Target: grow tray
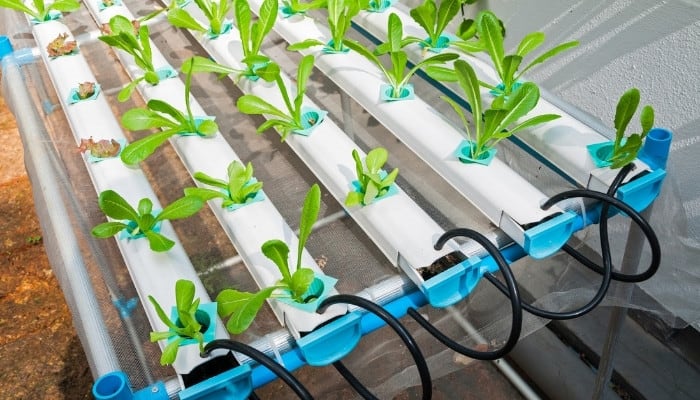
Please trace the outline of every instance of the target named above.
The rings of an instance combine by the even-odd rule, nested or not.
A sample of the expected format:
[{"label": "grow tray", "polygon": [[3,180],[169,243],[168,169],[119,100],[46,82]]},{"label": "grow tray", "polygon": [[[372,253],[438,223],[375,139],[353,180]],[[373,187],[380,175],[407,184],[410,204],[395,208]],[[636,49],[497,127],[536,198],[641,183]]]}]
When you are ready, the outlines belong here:
[{"label": "grow tray", "polygon": [[[474,201],[457,179],[439,166],[389,120],[399,118],[390,111],[376,121],[358,95],[344,95],[343,83],[320,65],[309,85],[307,102],[329,111],[327,118],[309,138],[293,136],[284,144],[272,131],[260,136],[253,132],[264,119],[240,114],[233,105],[242,92],[270,96],[269,86],[242,81],[240,87],[206,74],[193,75],[193,113],[215,117],[220,129],[213,138],[176,137],[137,168],[127,168],[116,158],[95,162],[75,151],[80,138],[137,140],[143,133],[122,132],[117,117],[153,98],[165,98],[181,107],[184,97],[181,76],[165,80],[157,86],[139,85],[139,93],[123,104],[116,101],[116,92],[138,72],[127,56],[116,54],[97,39],[99,26],[116,13],[132,18],[149,12],[141,2],[127,1],[104,10],[92,3],[61,20],[39,25],[20,24],[11,37],[17,53],[6,59],[3,87],[19,123],[27,155],[27,166],[35,186],[43,188],[37,203],[47,246],[99,385],[127,379],[135,389],[147,387],[188,398],[203,398],[208,391],[241,384],[241,390],[260,387],[274,379],[274,375],[237,353],[235,359],[221,351],[211,359],[200,359],[196,346],[187,346],[172,369],[157,366],[160,348],[148,342],[148,331],[164,329],[145,297],[152,294],[162,305],[172,301],[174,282],[181,278],[193,280],[203,303],[227,287],[251,291],[274,280],[258,250],[263,240],[277,238],[294,241],[303,197],[312,183],[322,182],[322,214],[304,252],[304,264],[338,279],[336,292],[357,294],[382,305],[394,315],[401,318],[409,307],[419,308],[450,337],[467,337],[461,341],[469,345],[504,341],[510,317],[507,299],[492,287],[465,281],[467,274],[496,270],[485,251],[473,241],[450,242],[439,251],[432,248],[437,238],[448,229],[467,226],[483,233],[513,262],[529,254],[541,257],[551,255],[574,233],[597,221],[595,205],[572,202],[562,205],[554,219],[567,215],[566,230],[551,238],[552,214],[539,215],[535,220],[520,221],[501,209],[483,210],[489,199]],[[413,364],[409,357],[397,357],[393,350],[400,344],[383,323],[352,306],[335,306],[309,319],[273,301],[246,333],[234,337],[272,356],[291,371],[303,367],[308,374],[336,374],[324,367],[352,351],[344,360],[374,392],[390,396],[408,387],[401,382],[419,382],[414,370],[408,381],[395,378]],[[144,196],[166,205],[181,196],[183,188],[195,186],[190,176],[197,170],[220,177],[233,159],[254,163],[256,178],[264,183],[264,201],[250,205],[251,216],[245,218],[222,209],[214,202],[191,219],[163,224],[162,231],[177,241],[169,253],[150,253],[146,241],[98,240],[90,237],[90,228],[105,220],[96,203],[97,193],[108,188],[127,193],[132,204]],[[396,194],[363,209],[341,207],[349,183],[341,182],[352,174],[351,148],[365,152],[380,145],[390,150],[390,165],[401,168]],[[156,19],[149,25],[157,66],[177,67],[192,54],[205,55],[232,67],[237,61],[235,39],[224,44],[172,28],[166,21]],[[540,174],[517,178],[536,189],[540,200],[571,187],[572,178],[549,171],[535,158]],[[436,379],[461,368],[446,349],[419,329],[413,329],[430,364],[444,366],[432,375]],[[293,75],[300,56],[285,52],[287,38],[281,33],[266,42],[264,52],[278,62],[286,74]],[[65,59],[49,59],[45,53],[46,43],[61,32],[79,41],[79,52]],[[98,81],[102,93],[96,99],[69,105],[67,94],[82,81]],[[459,267],[434,275],[423,273],[457,250]],[[541,233],[554,243],[547,254],[533,254],[527,243]],[[504,145],[499,160],[531,159],[528,153],[513,145]],[[416,78],[421,95],[437,97],[439,91]],[[455,322],[454,311],[469,316],[472,325]],[[217,338],[230,337],[219,320],[214,330]],[[528,321],[524,335],[538,328],[542,323]],[[420,308],[429,303],[437,307],[450,307],[448,313],[433,307]],[[651,173],[662,174],[663,168],[650,168]],[[122,369],[129,378],[111,373]],[[326,394],[338,389],[326,386]]]}]

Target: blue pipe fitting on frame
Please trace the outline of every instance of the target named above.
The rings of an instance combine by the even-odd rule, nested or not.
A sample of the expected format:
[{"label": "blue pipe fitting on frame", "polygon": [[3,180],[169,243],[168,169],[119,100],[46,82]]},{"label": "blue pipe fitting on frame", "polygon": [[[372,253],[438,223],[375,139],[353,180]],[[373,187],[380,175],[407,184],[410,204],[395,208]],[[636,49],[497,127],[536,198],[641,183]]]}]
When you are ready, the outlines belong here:
[{"label": "blue pipe fitting on frame", "polygon": [[136,392],[132,391],[127,375],[121,371],[115,371],[106,374],[98,378],[93,385],[92,390],[93,397],[97,400],[170,400],[165,387],[161,381]]}]

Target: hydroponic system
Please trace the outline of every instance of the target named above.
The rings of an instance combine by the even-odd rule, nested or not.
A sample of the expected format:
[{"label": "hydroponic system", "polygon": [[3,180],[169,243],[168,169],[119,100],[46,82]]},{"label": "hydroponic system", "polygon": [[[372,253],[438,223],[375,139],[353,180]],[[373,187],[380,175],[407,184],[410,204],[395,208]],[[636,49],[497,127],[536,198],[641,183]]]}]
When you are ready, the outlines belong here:
[{"label": "hydroponic system", "polygon": [[[93,394],[96,399],[243,399],[278,378],[302,399],[329,395],[310,391],[293,372],[300,370],[343,376],[361,397],[390,396],[417,384],[423,398],[431,398],[434,380],[460,367],[443,361],[455,352],[476,360],[496,360],[504,374],[517,375],[504,359],[521,339],[552,321],[582,317],[603,302],[613,281],[619,289],[652,279],[661,263],[662,242],[647,219],[664,183],[672,133],[655,125],[654,103],[633,87],[621,94],[606,132],[592,128],[526,78],[528,72],[582,45],[577,41],[553,43],[534,27],[511,51],[503,44],[510,28],[495,13],[452,0],[411,5],[386,1],[175,0],[163,4],[124,0],[0,1],[5,22],[0,42],[4,95],[17,118],[35,191],[47,249],[71,309],[95,379]],[[557,290],[555,301],[537,302],[546,295],[528,293],[528,271],[564,257],[577,265],[576,288]],[[595,391],[605,391],[610,371],[602,373]],[[408,350],[398,363],[390,354],[398,349]],[[623,243],[630,240],[624,254],[610,242]],[[519,388],[525,396],[535,396],[523,383]]]}]

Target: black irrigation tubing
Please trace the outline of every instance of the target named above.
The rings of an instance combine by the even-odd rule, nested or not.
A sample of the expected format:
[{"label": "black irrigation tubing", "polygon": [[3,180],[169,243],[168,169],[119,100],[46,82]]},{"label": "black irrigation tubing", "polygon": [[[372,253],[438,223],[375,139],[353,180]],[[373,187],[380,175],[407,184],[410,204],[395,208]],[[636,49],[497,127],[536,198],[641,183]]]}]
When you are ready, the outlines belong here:
[{"label": "black irrigation tubing", "polygon": [[425,329],[438,340],[451,349],[459,353],[478,360],[493,360],[501,358],[511,351],[518,342],[522,326],[522,307],[517,285],[511,270],[507,262],[496,246],[488,240],[485,236],[478,232],[467,228],[457,228],[446,232],[440,237],[434,247],[439,251],[449,239],[460,236],[473,239],[486,249],[498,266],[504,277],[507,285],[505,289],[511,302],[512,316],[512,321],[510,333],[506,342],[500,349],[488,351],[478,351],[462,345],[449,338],[433,325],[420,315],[416,309],[410,307],[407,312]]},{"label": "black irrigation tubing", "polygon": [[[264,353],[249,345],[228,339],[217,339],[210,342],[206,345],[202,354],[203,357],[208,356],[210,352],[216,349],[225,349],[240,353],[245,355],[267,368],[284,381],[297,395],[300,399],[307,400],[313,400],[313,396],[308,391],[290,372]],[[251,397],[254,399],[258,397],[253,393]]]},{"label": "black irrigation tubing", "polygon": [[[326,298],[320,305],[317,311],[321,312],[329,305],[341,303],[354,305],[362,308],[374,314],[381,319],[396,332],[412,355],[420,377],[423,394],[422,399],[427,400],[432,398],[432,382],[429,369],[426,361],[416,342],[406,328],[392,315],[382,307],[373,302],[358,296],[346,294],[339,294]],[[338,371],[363,398],[373,400],[377,398],[369,392],[369,390],[339,361],[332,363]]]}]

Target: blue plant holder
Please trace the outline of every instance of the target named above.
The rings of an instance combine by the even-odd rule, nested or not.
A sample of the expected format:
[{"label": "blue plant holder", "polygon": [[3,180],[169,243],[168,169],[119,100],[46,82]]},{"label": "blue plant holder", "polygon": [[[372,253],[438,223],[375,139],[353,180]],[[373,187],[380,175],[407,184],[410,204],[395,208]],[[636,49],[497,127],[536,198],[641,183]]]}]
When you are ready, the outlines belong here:
[{"label": "blue plant holder", "polygon": [[175,69],[168,65],[168,66],[161,67],[155,70],[156,75],[158,76],[159,80],[169,79],[177,77],[178,75],[177,71]]},{"label": "blue plant holder", "polygon": [[[129,226],[127,228],[119,232],[118,238],[121,240],[128,240],[144,238],[145,234],[142,232],[136,233],[138,234],[133,234],[132,231],[137,228],[138,224],[134,221],[128,220],[121,221]],[[162,221],[158,221],[151,229],[152,232],[160,233]],[[152,210],[151,213],[155,218],[162,211],[160,210]]]},{"label": "blue plant holder", "polygon": [[304,11],[295,12],[291,10],[291,7],[287,5],[282,5],[284,6],[280,6],[278,10],[282,17],[286,19],[287,19],[294,16],[305,16],[306,12]]},{"label": "blue plant holder", "polygon": [[[235,211],[253,203],[258,202],[264,201],[265,197],[261,189],[252,196],[249,196],[244,203],[237,203],[226,206],[227,211]],[[249,186],[258,182],[258,181],[254,176],[244,185],[245,187]],[[221,191],[228,196],[230,196],[229,190],[222,189]]]},{"label": "blue plant holder", "polygon": [[54,10],[50,10],[47,16],[47,19],[43,21],[39,21],[39,20],[33,17],[30,20],[32,25],[37,25],[46,22],[54,21],[58,20],[62,18],[62,14],[60,11]]},{"label": "blue plant holder", "polygon": [[[196,129],[200,126],[202,122],[207,121],[211,121],[215,120],[215,117],[211,116],[202,116],[200,117],[194,117],[194,122]],[[202,134],[198,132],[179,132],[178,135],[181,136],[195,136],[206,137],[210,137],[212,136]]]},{"label": "blue plant holder", "polygon": [[350,50],[351,49],[344,45],[342,45],[340,50],[338,50],[334,49],[334,40],[331,39],[322,49],[323,53],[328,54],[345,54],[349,52]]},{"label": "blue plant holder", "polygon": [[437,45],[433,45],[431,42],[429,46],[430,38],[428,37],[423,41],[418,43],[420,47],[434,53],[440,53],[445,49],[449,48],[451,42],[457,39],[457,36],[444,34],[439,36]]},{"label": "blue plant holder", "polygon": [[[505,87],[504,83],[499,83],[496,87],[496,89],[493,89],[489,91],[490,94],[496,97],[498,97],[504,95]],[[521,86],[523,82],[519,81],[517,81],[512,85],[512,89],[511,92],[515,91]]]},{"label": "blue plant holder", "polygon": [[270,62],[266,62],[262,63],[256,63],[252,65],[251,71],[244,73],[243,76],[247,79],[254,82],[258,81],[261,77],[256,74],[257,70],[258,70],[263,68],[270,64]]},{"label": "blue plant holder", "polygon": [[469,164],[474,164],[474,163],[483,165],[488,166],[491,162],[497,153],[497,149],[493,148],[489,149],[486,153],[479,158],[475,159],[471,157],[471,151],[474,145],[472,141],[468,140],[465,140],[460,143],[458,147],[454,153],[455,157],[459,159],[462,163]]},{"label": "blue plant holder", "polygon": [[391,7],[396,0],[370,0],[369,5],[366,11],[371,12],[380,13],[385,11]]},{"label": "blue plant holder", "polygon": [[303,311],[311,313],[315,313],[319,305],[324,299],[328,297],[331,291],[337,282],[337,279],[327,275],[321,274],[316,274],[313,282],[303,297],[315,296],[313,300],[306,303],[300,303],[296,302],[290,298],[274,298],[278,301],[296,308]]},{"label": "blue plant holder", "polygon": [[327,111],[315,108],[309,107],[302,107],[302,116],[301,121],[303,129],[293,130],[292,133],[304,136],[309,136],[317,126],[321,124],[327,115]]},{"label": "blue plant holder", "polygon": [[97,3],[99,12],[100,11],[104,11],[106,8],[116,6],[122,6],[123,4],[121,0],[114,0],[113,4],[111,5],[105,5],[103,1],[102,0],[98,0]]},{"label": "blue plant holder", "polygon": [[609,160],[613,150],[614,144],[612,141],[607,141],[605,142],[591,144],[586,146],[589,154],[594,164],[597,168],[601,168],[608,167],[612,164]]},{"label": "blue plant holder", "polygon": [[382,84],[380,87],[380,100],[387,102],[409,100],[415,99],[415,96],[413,84],[408,83],[401,88],[401,92],[399,97],[393,97],[391,96],[393,89],[390,84]]},{"label": "blue plant holder", "polygon": [[94,100],[97,99],[101,91],[100,85],[96,83],[94,89],[94,93],[90,96],[86,98],[81,99],[78,94],[78,88],[72,88],[67,99],[68,104],[70,105],[78,103],[82,101]]},{"label": "blue plant holder", "polygon": [[119,144],[120,145],[120,149],[118,153],[116,155],[108,157],[101,157],[93,156],[90,152],[86,152],[86,160],[90,163],[92,164],[100,162],[109,159],[117,158],[121,153],[124,148],[125,148],[127,143],[126,139],[120,138],[122,139],[115,139]]},{"label": "blue plant holder", "polygon": [[[209,342],[215,339],[217,312],[217,303],[215,302],[200,304],[197,311],[201,311],[206,314],[207,318],[209,319],[207,328],[205,332],[203,332],[203,339],[205,343]],[[171,321],[179,321],[177,309],[174,305],[172,308],[170,317]],[[187,338],[180,343],[180,346],[182,346],[199,343],[196,339]],[[170,337],[167,341],[168,345],[175,340],[175,337]]]},{"label": "blue plant holder", "polygon": [[[374,202],[381,200],[394,195],[398,193],[398,190],[395,184],[392,183],[389,187],[387,191],[379,196],[375,197]],[[364,192],[362,191],[362,187],[359,181],[353,180],[350,187],[352,191],[364,195]],[[386,171],[382,170],[380,172],[380,178],[385,178],[388,174]],[[367,206],[363,201],[363,206]]]},{"label": "blue plant holder", "polygon": [[205,34],[206,37],[211,40],[218,38],[220,36],[227,34],[231,31],[233,26],[233,22],[232,21],[227,19],[223,22],[221,32],[217,34],[213,33],[210,28]]}]

